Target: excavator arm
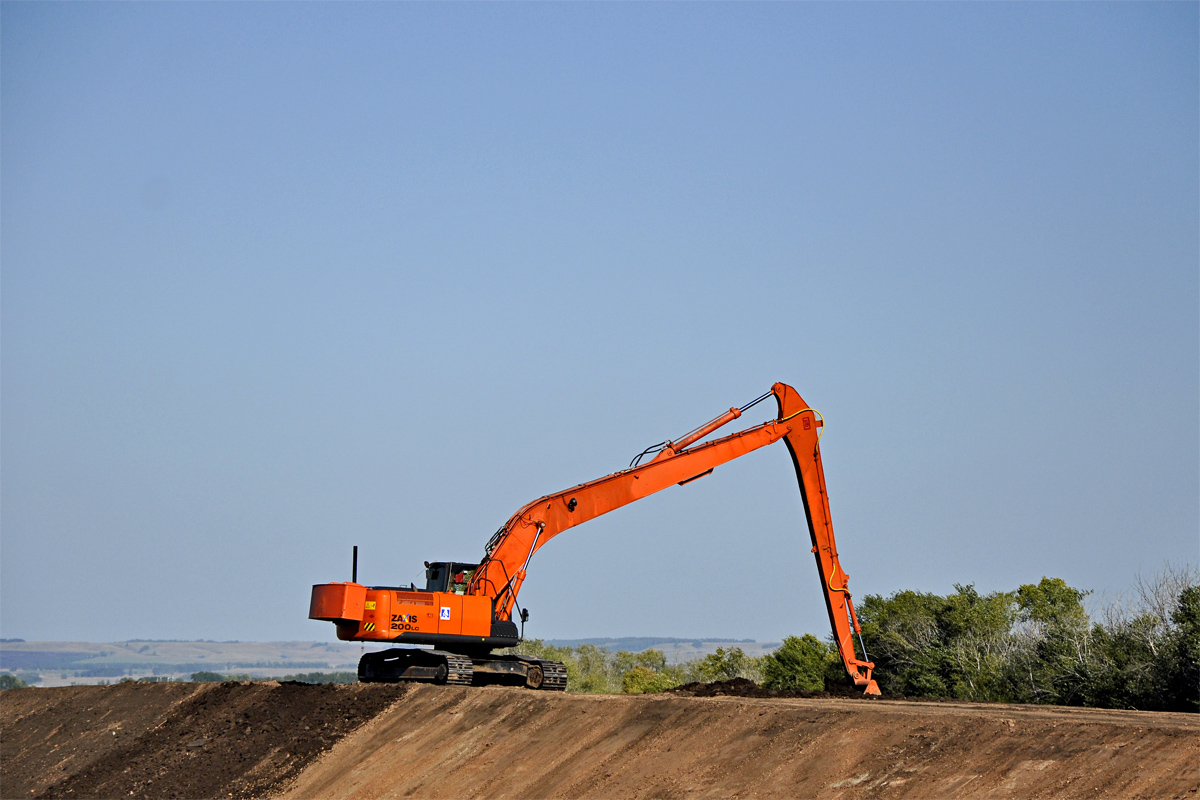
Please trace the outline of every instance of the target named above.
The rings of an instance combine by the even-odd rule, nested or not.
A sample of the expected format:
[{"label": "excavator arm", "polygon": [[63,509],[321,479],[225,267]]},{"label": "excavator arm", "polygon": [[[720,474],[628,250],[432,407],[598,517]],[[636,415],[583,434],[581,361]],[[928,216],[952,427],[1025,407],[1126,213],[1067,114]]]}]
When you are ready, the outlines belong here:
[{"label": "excavator arm", "polygon": [[[871,675],[874,664],[857,655],[853,640],[859,629],[847,585],[848,578],[838,560],[819,449],[818,429],[824,423],[792,387],[777,382],[769,393],[741,409],[734,408],[674,442],[664,442],[652,460],[602,478],[539,499],[518,510],[488,543],[485,557],[471,579],[466,594],[495,598],[495,619],[510,620],[532,554],[561,532],[673,485],[682,485],[710,473],[715,467],[782,439],[792,455],[834,637],[848,675],[869,694],[879,694]],[[702,444],[696,442],[740,416],[744,410],[773,394],[779,407],[777,419]]]},{"label": "excavator arm", "polygon": [[[808,407],[796,390],[785,384],[777,383],[771,388],[778,401],[780,420],[794,421],[784,438],[795,468],[824,597],[837,649],[849,676],[869,695],[879,695],[880,691],[871,676],[875,664],[868,660],[859,625],[848,587],[848,575],[842,568],[838,557],[819,446],[818,428],[824,425],[818,414]],[[854,645],[854,636],[858,638],[863,657],[859,660]]]}]

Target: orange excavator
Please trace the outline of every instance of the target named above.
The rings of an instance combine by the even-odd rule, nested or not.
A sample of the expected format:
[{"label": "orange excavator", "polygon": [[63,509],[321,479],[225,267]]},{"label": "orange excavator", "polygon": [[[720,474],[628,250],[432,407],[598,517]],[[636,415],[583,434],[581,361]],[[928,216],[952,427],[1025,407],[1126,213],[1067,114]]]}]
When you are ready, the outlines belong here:
[{"label": "orange excavator", "polygon": [[[822,419],[791,386],[776,382],[769,392],[743,407],[732,409],[680,438],[648,447],[624,470],[539,499],[521,508],[491,537],[480,563],[426,562],[426,587],[368,586],[357,583],[357,547],[351,582],[313,585],[308,618],[335,622],[338,639],[433,647],[400,647],[363,655],[357,673],[362,682],[424,681],[463,685],[493,682],[521,683],[530,688],[561,691],[566,689],[566,669],[561,662],[521,655],[492,653],[519,644],[528,615],[516,602],[532,556],[552,538],[566,530],[673,485],[685,485],[713,472],[715,467],[783,439],[795,468],[834,639],[848,676],[868,695],[879,695],[848,589],[848,577],[839,564],[819,447]],[[772,395],[778,407],[777,418],[706,443],[700,441]],[[520,633],[514,620],[515,609],[522,624]]]}]

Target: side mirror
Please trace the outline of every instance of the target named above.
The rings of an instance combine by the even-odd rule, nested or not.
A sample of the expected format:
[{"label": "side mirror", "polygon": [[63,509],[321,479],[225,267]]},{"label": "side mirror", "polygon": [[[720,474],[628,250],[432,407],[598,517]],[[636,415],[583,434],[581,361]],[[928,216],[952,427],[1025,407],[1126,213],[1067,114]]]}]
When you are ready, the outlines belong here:
[{"label": "side mirror", "polygon": [[528,622],[529,617],[529,609],[521,609],[520,615],[522,623]]}]

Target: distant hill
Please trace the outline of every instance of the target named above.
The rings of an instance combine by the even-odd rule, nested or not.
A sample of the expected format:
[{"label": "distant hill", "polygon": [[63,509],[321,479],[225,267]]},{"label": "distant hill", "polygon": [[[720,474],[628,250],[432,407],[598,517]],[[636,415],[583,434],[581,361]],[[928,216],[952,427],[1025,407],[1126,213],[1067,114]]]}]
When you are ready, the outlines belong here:
[{"label": "distant hill", "polygon": [[690,644],[694,647],[699,648],[706,644],[734,644],[755,643],[754,639],[690,639],[671,637],[634,637],[612,638],[598,638],[572,639],[561,639],[547,640],[548,645],[573,647],[585,644],[591,644],[613,650],[624,650],[634,652],[663,645],[680,644]]},{"label": "distant hill", "polygon": [[[76,683],[115,682],[124,677],[144,677],[185,678],[196,672],[238,673],[264,678],[302,672],[325,671],[354,671],[363,652],[385,649],[391,645],[342,642],[239,642],[139,640],[106,643],[13,641],[0,641],[0,671],[19,673],[22,679],[43,687]],[[550,644],[575,647],[586,643],[610,650],[638,652],[651,648],[662,650],[671,664],[702,657],[720,647],[739,647],[750,656],[759,656],[777,647],[779,643],[761,643],[750,640],[714,639],[687,639],[675,637],[600,637],[581,639],[555,639]]]},{"label": "distant hill", "polygon": [[382,648],[355,643],[333,642],[238,642],[133,640],[107,643],[73,642],[0,642],[0,670],[18,674],[25,680],[36,679],[40,687],[81,683],[115,682],[124,677],[151,677],[186,678],[197,671],[248,674],[258,677],[272,677],[301,672],[324,671],[354,671],[363,652]]}]

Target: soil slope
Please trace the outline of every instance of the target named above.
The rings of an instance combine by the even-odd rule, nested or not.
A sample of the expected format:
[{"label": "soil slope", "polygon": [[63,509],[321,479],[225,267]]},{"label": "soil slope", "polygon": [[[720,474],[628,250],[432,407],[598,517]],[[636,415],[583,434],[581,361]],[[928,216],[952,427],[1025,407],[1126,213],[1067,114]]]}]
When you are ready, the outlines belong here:
[{"label": "soil slope", "polygon": [[1194,715],[1013,706],[846,699],[761,699],[718,697],[557,695],[517,689],[418,687],[300,774],[284,795],[291,798],[612,798],[739,797],[783,798],[1124,797],[1197,797],[1200,784],[1200,719]]},{"label": "soil slope", "polygon": [[322,686],[258,681],[254,683],[171,684],[129,683],[100,687],[90,686],[13,690],[0,692],[0,795],[4,798],[189,798],[262,796],[289,779],[342,737],[392,704],[407,688],[399,686]]},{"label": "soil slope", "polygon": [[131,684],[0,691],[0,795],[4,798],[212,798],[281,796],[298,798],[801,797],[1182,797],[1200,800],[1200,715],[829,698],[562,695],[521,689],[375,685],[317,686],[264,682],[249,684]]}]

